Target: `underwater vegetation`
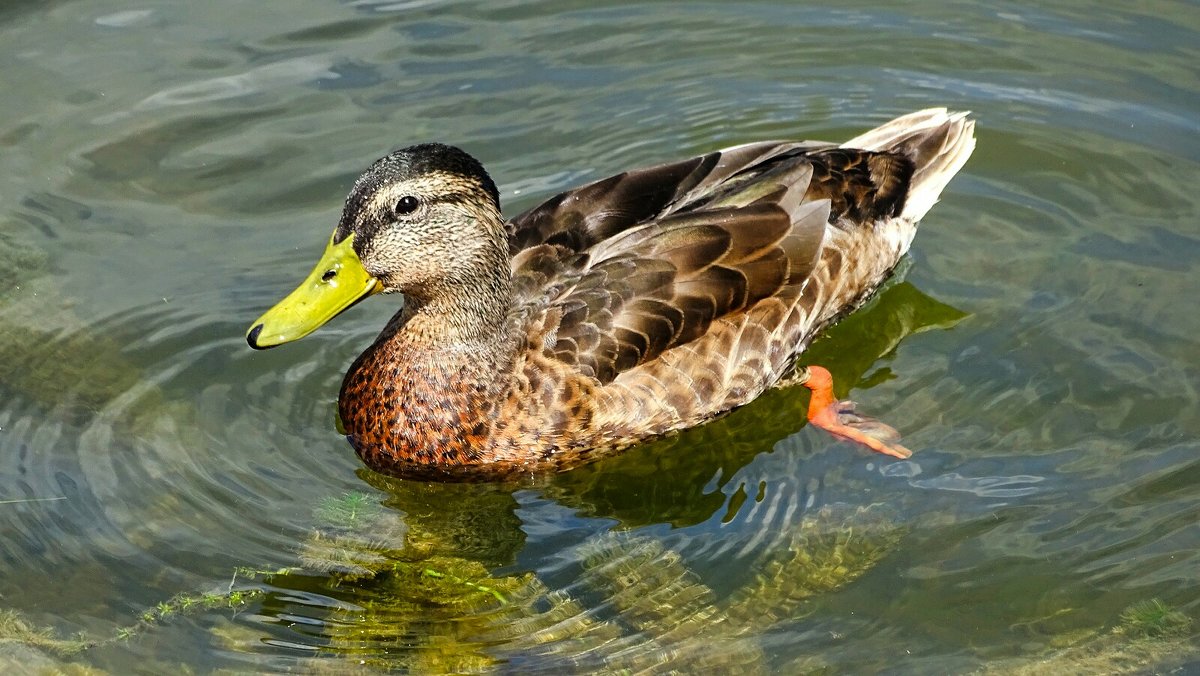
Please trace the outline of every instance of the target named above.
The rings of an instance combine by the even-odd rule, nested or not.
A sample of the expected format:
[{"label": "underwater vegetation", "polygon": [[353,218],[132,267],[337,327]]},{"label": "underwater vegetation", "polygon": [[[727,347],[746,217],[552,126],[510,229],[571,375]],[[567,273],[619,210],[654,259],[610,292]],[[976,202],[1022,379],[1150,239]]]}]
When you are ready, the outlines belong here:
[{"label": "underwater vegetation", "polygon": [[14,240],[0,232],[0,299],[10,295],[13,291],[18,290],[23,281],[35,276],[45,270],[48,260],[47,254],[40,249]]},{"label": "underwater vegetation", "polygon": [[[70,310],[71,303],[61,292],[49,270],[48,256],[42,250],[6,237],[0,232],[0,396],[20,396],[46,412],[52,411],[68,423],[81,422],[115,396],[139,384],[141,373],[122,353],[122,344],[114,338],[90,333]],[[47,308],[62,307],[61,311],[47,312]]]},{"label": "underwater vegetation", "polygon": [[[763,626],[802,615],[806,600],[849,583],[870,569],[898,540],[903,530],[889,524],[877,508],[823,509],[800,520],[787,548],[770,555],[740,590],[722,597],[689,568],[684,557],[652,538],[632,533],[603,534],[586,543],[576,581],[555,590],[529,571],[497,575],[480,561],[443,554],[439,543],[426,543],[428,530],[407,527],[398,512],[384,509],[364,492],[324,500],[313,510],[316,526],[297,551],[298,566],[281,570],[238,569],[228,583],[202,593],[180,593],[142,612],[136,622],[102,638],[79,636],[61,640],[7,612],[0,627],[0,641],[62,659],[77,659],[89,650],[130,641],[181,616],[241,609],[252,603],[275,606],[283,589],[314,589],[345,602],[303,626],[301,643],[319,646],[306,668],[328,674],[367,668],[438,673],[459,673],[509,669],[570,670],[734,667],[752,673],[765,673],[769,666],[755,637]],[[229,647],[251,648],[264,638],[253,628],[239,624],[233,631],[226,627],[213,638]]]},{"label": "underwater vegetation", "polygon": [[1189,636],[1192,620],[1189,616],[1172,608],[1159,599],[1153,598],[1132,603],[1120,613],[1117,623],[1106,631],[1100,629],[1058,642],[1066,644],[1037,657],[1025,657],[999,661],[978,672],[985,675],[1043,676],[1136,673],[1163,673],[1171,671],[1182,661],[1195,658],[1196,648],[1193,637]]},{"label": "underwater vegetation", "polygon": [[1177,637],[1186,635],[1192,623],[1190,617],[1168,606],[1156,598],[1135,603],[1124,610],[1120,617],[1121,623],[1120,628],[1123,633],[1134,638],[1152,638]]},{"label": "underwater vegetation", "polygon": [[[380,506],[378,497],[354,492],[323,500],[314,510],[314,529],[298,549],[296,567],[272,570],[238,568],[228,582],[201,593],[180,593],[143,611],[134,623],[101,638],[80,635],[64,638],[30,624],[13,611],[0,611],[0,666],[40,664],[36,673],[101,674],[86,663],[89,650],[119,646],[189,614],[250,612],[256,604],[266,614],[285,605],[289,590],[316,592],[340,602],[320,608],[304,607],[310,619],[291,628],[291,643],[308,646],[314,656],[301,660],[304,672],[328,674],[397,671],[424,673],[650,671],[717,669],[752,674],[776,671],[759,640],[775,624],[804,618],[822,597],[852,583],[886,557],[905,532],[889,520],[883,507],[826,506],[797,520],[786,545],[759,559],[732,591],[719,592],[688,567],[686,558],[654,538],[634,532],[605,533],[583,543],[576,579],[554,588],[531,572],[498,573],[475,559],[446,555],[439,543],[421,542],[430,532],[405,525],[405,515]],[[1074,638],[1044,656],[995,662],[980,674],[1118,673],[1143,670],[1191,654],[1191,618],[1155,598],[1130,605],[1110,628]],[[225,623],[212,630],[211,642],[225,649],[252,651],[280,638],[264,636],[261,624]],[[791,673],[821,673],[831,668],[812,656],[786,665]]]},{"label": "underwater vegetation", "polygon": [[[807,599],[851,582],[871,568],[896,543],[903,532],[881,516],[880,508],[824,509],[798,522],[788,547],[767,557],[739,590],[722,598],[688,567],[684,557],[653,538],[631,533],[611,533],[595,537],[582,547],[579,569],[572,583],[553,589],[531,572],[496,575],[478,561],[446,554],[433,529],[404,526],[395,512],[370,507],[363,493],[351,493],[339,499],[323,501],[314,514],[321,524],[301,548],[302,570],[326,572],[325,591],[352,606],[329,614],[314,637],[323,641],[322,671],[332,668],[328,656],[354,657],[353,663],[420,672],[457,673],[493,669],[642,670],[670,664],[672,668],[738,668],[755,674],[769,667],[756,638],[763,626],[800,616]],[[287,576],[301,574],[300,570],[263,579],[272,586],[289,587]]]}]

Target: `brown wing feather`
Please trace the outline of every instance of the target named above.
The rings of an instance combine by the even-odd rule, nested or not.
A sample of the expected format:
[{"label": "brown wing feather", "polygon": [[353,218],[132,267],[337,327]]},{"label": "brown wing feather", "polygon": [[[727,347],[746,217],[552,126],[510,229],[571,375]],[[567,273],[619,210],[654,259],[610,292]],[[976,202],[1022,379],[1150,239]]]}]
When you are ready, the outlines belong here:
[{"label": "brown wing feather", "polygon": [[511,254],[515,254],[525,249],[545,243],[561,245],[576,251],[582,251],[634,225],[658,217],[676,200],[694,186],[719,163],[720,152],[655,167],[625,172],[558,195],[507,222]]},{"label": "brown wing feather", "polygon": [[831,215],[834,222],[844,220],[850,223],[870,223],[877,220],[899,216],[903,210],[914,169],[914,163],[908,158],[894,153],[866,151],[846,148],[835,148],[813,153],[810,157],[813,164],[814,174],[806,199],[829,199],[831,203]]},{"label": "brown wing feather", "polygon": [[743,145],[672,163],[628,171],[557,195],[507,221],[511,255],[547,242],[567,246],[575,251],[582,251],[630,227],[667,215],[682,207],[699,208],[719,195],[734,191],[762,174],[762,167],[771,168],[769,161],[785,153],[808,150],[835,148],[835,144],[814,141],[792,142],[768,141]]},{"label": "brown wing feather", "polygon": [[907,180],[901,158],[810,143],[759,143],[658,167],[628,172],[561,194],[509,222],[517,298],[534,325],[541,325],[544,352],[604,384],[675,347],[702,337],[717,319],[745,311],[788,286],[803,286],[817,262],[828,223],[834,218],[897,212],[903,205],[903,189],[897,198],[890,194]]}]

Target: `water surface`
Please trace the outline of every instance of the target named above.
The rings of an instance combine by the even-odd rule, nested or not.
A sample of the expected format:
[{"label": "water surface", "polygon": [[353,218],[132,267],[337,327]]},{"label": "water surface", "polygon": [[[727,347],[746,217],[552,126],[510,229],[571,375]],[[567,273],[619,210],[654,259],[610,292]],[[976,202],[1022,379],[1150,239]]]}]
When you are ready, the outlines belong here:
[{"label": "water surface", "polygon": [[[1189,617],[1200,615],[1200,315],[1195,310],[1200,204],[1200,8],[1189,2],[1060,3],[1051,11],[1010,3],[838,3],[834,5],[661,3],[301,2],[282,7],[231,2],[129,4],[101,2],[11,3],[0,11],[0,443],[0,607],[63,637],[82,632],[101,644],[69,657],[43,645],[0,650],[27,665],[82,662],[114,673],[192,671],[510,670],[519,672],[722,667],[749,671],[932,672],[1017,671],[1048,658],[1047,671],[1197,668],[1196,625],[1155,641],[1132,641],[1120,617],[1129,605],[1155,598]],[[340,377],[397,305],[377,297],[301,342],[262,354],[245,347],[243,329],[310,270],[357,172],[393,147],[431,139],[462,145],[489,166],[510,215],[582,180],[766,137],[844,139],[896,115],[934,105],[975,111],[979,149],[924,222],[900,280],[812,349],[863,406],[902,429],[915,457],[902,463],[874,456],[804,426],[805,390],[774,393],[710,426],[562,475],[520,486],[442,486],[386,479],[364,470],[331,422]],[[208,593],[211,603],[155,616],[155,607]]]}]

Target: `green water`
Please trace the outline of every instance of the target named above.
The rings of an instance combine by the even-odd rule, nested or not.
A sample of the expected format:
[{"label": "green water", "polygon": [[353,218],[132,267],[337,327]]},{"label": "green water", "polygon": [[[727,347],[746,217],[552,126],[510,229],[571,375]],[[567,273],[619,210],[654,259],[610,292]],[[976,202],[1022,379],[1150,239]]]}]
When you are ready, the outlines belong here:
[{"label": "green water", "polygon": [[[871,673],[1019,672],[1046,658],[1045,672],[1200,669],[1197,622],[1167,638],[1133,640],[1121,611],[1154,597],[1189,618],[1200,617],[1200,319],[1196,306],[1200,234],[1200,6],[1193,2],[1059,3],[1047,10],[1011,3],[639,3],[601,8],[574,2],[119,2],[7,3],[0,11],[0,569],[0,607],[62,638],[81,632],[99,645],[69,656],[44,643],[0,641],[0,671],[83,665],[114,673],[491,669],[524,673],[610,670]],[[488,165],[511,215],[564,188],[631,167],[771,137],[844,139],[896,115],[936,104],[975,111],[979,147],[922,225],[901,280],[812,349],[863,406],[901,429],[915,457],[902,463],[874,456],[803,425],[806,391],[777,392],[714,424],[576,471],[520,486],[441,486],[385,479],[365,471],[332,424],[341,375],[397,305],[376,297],[298,344],[259,354],[244,345],[245,326],[308,273],[358,172],[392,147],[430,139],[462,145]],[[206,593],[223,602],[138,623],[158,603]],[[347,493],[370,515],[341,524],[328,511]],[[329,541],[359,558],[330,564]]]}]

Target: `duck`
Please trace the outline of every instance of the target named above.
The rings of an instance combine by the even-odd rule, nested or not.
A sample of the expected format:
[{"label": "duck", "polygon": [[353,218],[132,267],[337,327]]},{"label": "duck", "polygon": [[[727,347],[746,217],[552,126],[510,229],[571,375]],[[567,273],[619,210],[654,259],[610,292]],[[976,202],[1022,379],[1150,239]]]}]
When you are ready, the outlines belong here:
[{"label": "duck", "polygon": [[968,113],[931,108],[898,117],[845,142],[758,141],[611,176],[562,192],[508,220],[502,214],[498,187],[477,159],[455,146],[427,142],[398,149],[376,161],[354,181],[336,227],[317,265],[299,287],[255,321],[245,336],[251,348],[264,349],[300,339],[364,299],[377,294],[401,294],[404,303],[346,373],[338,398],[339,427],[366,466],[385,475],[430,480],[498,480],[563,471],[723,416],[774,388],[805,386],[812,391],[806,420],[834,435],[896,458],[910,457],[893,429],[833,397],[831,373],[818,365],[799,365],[801,354],[822,330],[868,301],[908,251],[919,223],[975,149],[974,121]]}]

